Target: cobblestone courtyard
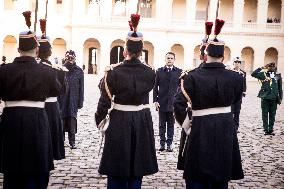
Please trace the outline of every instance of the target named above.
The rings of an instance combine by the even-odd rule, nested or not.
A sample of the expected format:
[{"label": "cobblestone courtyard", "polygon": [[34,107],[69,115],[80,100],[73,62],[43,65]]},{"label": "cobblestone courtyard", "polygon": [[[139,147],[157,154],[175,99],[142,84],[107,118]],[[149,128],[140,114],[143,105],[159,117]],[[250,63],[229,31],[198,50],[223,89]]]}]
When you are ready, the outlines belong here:
[{"label": "cobblestone courtyard", "polygon": [[[247,96],[243,99],[243,103],[240,120],[240,133],[238,133],[245,176],[244,180],[234,181],[230,183],[230,188],[252,188],[261,189],[284,188],[284,105],[278,106],[277,115],[275,125],[275,136],[264,136],[262,129],[261,113],[260,106],[260,99],[256,97],[260,85],[256,82],[248,82],[248,87]],[[79,112],[78,123],[78,131],[76,138],[78,149],[71,151],[66,142],[66,159],[55,162],[56,169],[51,174],[49,185],[49,189],[58,188],[106,188],[106,177],[97,174],[100,158],[98,154],[101,136],[94,124],[94,115],[99,97],[98,82],[100,77],[91,75],[85,75],[85,95],[84,108]],[[185,188],[185,184],[182,178],[182,172],[177,170],[176,166],[180,129],[177,124],[175,128],[174,147],[174,152],[157,152],[159,167],[159,171],[156,175],[148,176],[143,178],[143,188],[147,189],[154,188]],[[159,146],[158,125],[158,114],[152,107],[152,114],[154,124],[156,143],[157,150]],[[2,178],[0,175],[0,189],[2,186]]]}]

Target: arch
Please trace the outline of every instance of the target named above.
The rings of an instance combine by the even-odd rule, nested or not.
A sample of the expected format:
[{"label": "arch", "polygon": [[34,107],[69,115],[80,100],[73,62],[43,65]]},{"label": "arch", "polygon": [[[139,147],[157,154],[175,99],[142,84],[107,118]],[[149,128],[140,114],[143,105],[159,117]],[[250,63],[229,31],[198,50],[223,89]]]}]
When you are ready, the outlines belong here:
[{"label": "arch", "polygon": [[193,66],[194,67],[196,68],[197,67],[201,64],[200,55],[200,49],[201,45],[197,45],[194,49],[194,53]]},{"label": "arch", "polygon": [[12,62],[15,57],[18,56],[18,50],[17,52],[18,47],[17,40],[13,35],[7,35],[3,40],[3,49],[2,53],[4,53],[1,55],[6,56],[6,61],[7,63]]},{"label": "arch", "polygon": [[124,58],[123,54],[125,42],[123,40],[119,39],[115,40],[114,40],[111,45],[110,58],[110,64],[114,64],[120,62],[124,60]]},{"label": "arch", "polygon": [[111,44],[111,47],[109,48],[113,48],[115,46],[124,46],[125,45],[125,41],[120,39],[118,39],[114,40]]},{"label": "arch", "polygon": [[223,62],[224,64],[228,64],[230,62],[231,58],[231,51],[229,47],[227,46],[225,46],[224,53],[224,58]]},{"label": "arch", "polygon": [[89,38],[84,42],[83,57],[83,64],[86,71],[87,69],[87,73],[92,74],[97,74],[100,67],[100,62],[99,64],[100,58],[100,48],[101,46],[98,40],[94,38]]},{"label": "arch", "polygon": [[277,66],[278,60],[278,52],[276,48],[272,47],[271,47],[269,48],[265,51],[264,64],[265,65],[268,63],[275,62]]},{"label": "arch", "polygon": [[281,4],[282,4],[281,0],[269,0],[268,3],[267,21],[269,23],[280,23],[281,15]]},{"label": "arch", "polygon": [[211,0],[197,0],[196,3],[196,7],[195,20],[200,20],[204,21],[204,20],[206,16],[206,14],[208,3]]},{"label": "arch", "polygon": [[232,22],[233,20],[233,14],[234,10],[233,12],[234,6],[234,0],[223,0],[221,1],[220,2],[219,17],[225,20],[227,21],[225,22]]},{"label": "arch", "polygon": [[154,65],[154,47],[152,43],[148,41],[144,41],[144,53],[142,55],[142,62],[144,61],[146,63],[152,66]]},{"label": "arch", "polygon": [[142,17],[149,18],[154,18],[156,15],[156,0],[140,0],[140,14]]},{"label": "arch", "polygon": [[243,18],[243,22],[256,22],[257,20],[257,8],[258,0],[244,0],[244,7]]},{"label": "arch", "polygon": [[172,19],[182,19],[186,18],[186,0],[173,0],[172,5]]},{"label": "arch", "polygon": [[250,47],[246,47],[242,49],[241,53],[241,57],[243,61],[242,66],[241,64],[241,69],[243,69],[248,74],[252,73],[254,65],[254,50]]},{"label": "arch", "polygon": [[58,58],[56,59],[61,60],[65,57],[65,53],[67,49],[66,48],[66,41],[64,39],[60,38],[55,38],[52,44],[53,45],[52,50],[52,58]]},{"label": "arch", "polygon": [[171,52],[175,53],[176,60],[175,62],[175,66],[180,68],[183,69],[184,65],[184,47],[182,45],[178,44],[174,44],[171,48]]}]

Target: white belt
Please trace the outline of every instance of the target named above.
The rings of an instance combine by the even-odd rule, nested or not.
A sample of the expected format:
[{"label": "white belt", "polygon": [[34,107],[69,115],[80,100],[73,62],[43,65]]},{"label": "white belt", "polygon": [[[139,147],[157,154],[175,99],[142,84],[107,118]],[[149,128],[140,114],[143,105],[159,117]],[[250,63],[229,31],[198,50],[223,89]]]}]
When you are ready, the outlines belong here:
[{"label": "white belt", "polygon": [[192,110],[192,115],[193,117],[202,116],[214,114],[229,113],[231,112],[231,106],[227,106],[229,107],[221,107],[211,108],[199,110]]},{"label": "white belt", "polygon": [[123,105],[114,103],[113,108],[114,109],[122,111],[138,111],[148,108],[150,108],[150,105],[149,104],[133,105]]},{"label": "white belt", "polygon": [[5,107],[31,107],[44,108],[45,103],[41,101],[27,101],[24,100],[20,101],[5,101]]},{"label": "white belt", "polygon": [[57,97],[51,97],[47,98],[45,102],[56,102],[57,101]]}]

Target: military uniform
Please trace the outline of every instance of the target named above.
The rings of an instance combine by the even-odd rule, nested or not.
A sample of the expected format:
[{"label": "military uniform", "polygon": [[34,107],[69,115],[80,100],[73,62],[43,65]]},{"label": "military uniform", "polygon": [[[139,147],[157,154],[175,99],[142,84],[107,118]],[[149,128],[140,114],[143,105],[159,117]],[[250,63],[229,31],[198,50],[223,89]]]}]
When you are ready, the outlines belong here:
[{"label": "military uniform", "polygon": [[[54,168],[53,163],[52,142],[50,136],[50,131],[48,125],[48,118],[45,110],[44,109],[44,103],[47,97],[57,96],[61,90],[61,86],[54,74],[50,73],[45,67],[37,63],[34,57],[16,57],[13,63],[12,63],[0,68],[0,96],[6,105],[3,111],[1,126],[3,130],[3,152],[1,165],[3,166],[2,173],[4,173],[4,189],[9,176],[15,176],[19,179],[28,175],[34,175],[47,174]],[[30,106],[20,103],[25,101],[41,105],[43,106],[35,107],[32,103]],[[18,101],[20,105],[16,105]]]},{"label": "military uniform", "polygon": [[[141,188],[143,176],[153,174],[158,172],[158,167],[156,155],[154,133],[151,112],[149,106],[149,92],[153,89],[155,82],[155,71],[147,65],[142,63],[137,57],[141,54],[143,49],[143,35],[138,33],[135,28],[134,32],[129,32],[127,38],[125,55],[127,54],[126,60],[121,64],[108,71],[101,85],[101,96],[99,100],[95,117],[96,123],[98,126],[107,115],[110,108],[113,107],[109,114],[110,119],[108,128],[105,132],[105,142],[99,169],[99,173],[107,176],[107,188],[110,189],[116,188],[135,189]],[[136,14],[131,14],[131,23],[136,24],[132,27],[137,27],[140,16]]]},{"label": "military uniform", "polygon": [[[63,129],[62,118],[61,120],[59,105],[57,100],[57,96],[53,96],[46,99],[45,104],[45,109],[47,113],[51,135],[52,141],[53,156],[55,160],[60,160],[65,158],[65,152],[63,136]],[[56,64],[52,65],[50,61],[48,60],[52,52],[51,51],[51,45],[49,41],[49,39],[46,35],[46,20],[44,19],[40,19],[41,30],[42,30],[43,35],[37,38],[40,44],[38,58],[40,58],[40,64],[46,67],[51,73],[55,74],[62,86],[62,90],[60,94],[64,93],[66,88],[65,77],[65,73],[62,68],[61,68]]]},{"label": "military uniform", "polygon": [[282,85],[282,80],[280,72],[279,74],[278,74],[274,72],[269,72],[267,69],[257,68],[251,75],[256,78],[261,82],[261,88],[258,94],[258,97],[261,98],[261,106],[262,112],[263,128],[266,134],[271,134],[273,133],[273,129],[275,118],[277,107],[277,103],[280,104],[282,100],[283,96]]},{"label": "military uniform", "polygon": [[[0,97],[5,103],[5,107],[3,111],[1,123],[2,145],[0,168],[4,176],[3,189],[34,188],[43,189],[47,188],[50,170],[54,169],[53,160],[52,145],[47,115],[44,106],[45,101],[47,97],[55,96],[59,95],[62,87],[56,76],[42,65],[37,63],[34,57],[36,56],[38,46],[38,42],[34,33],[30,31],[20,32],[19,39],[19,47],[20,57],[15,58],[13,62],[0,68]],[[27,26],[30,27],[31,23],[31,11],[23,12],[26,19]]]},{"label": "military uniform", "polygon": [[[190,102],[192,109],[192,124],[190,133],[189,133],[184,151],[184,172],[183,177],[186,181],[186,187],[191,189],[228,188],[228,181],[233,180],[242,179],[244,176],[242,168],[241,159],[237,135],[231,110],[231,105],[240,100],[243,90],[243,78],[238,74],[230,70],[225,69],[225,65],[220,62],[208,61],[214,58],[219,61],[224,55],[224,43],[216,38],[209,40],[206,50],[208,57],[207,61],[201,68],[195,69],[187,73],[182,79],[181,86],[182,90],[177,94],[174,104],[174,108],[176,119],[183,126],[187,113],[187,103]],[[223,21],[216,20],[216,24]],[[216,33],[216,25],[214,30]]]},{"label": "military uniform", "polygon": [[[110,112],[110,123],[105,136],[105,143],[102,157],[98,173],[114,177],[128,178],[131,177],[140,177],[146,175],[153,174],[158,171],[157,162],[155,152],[155,144],[153,126],[150,108],[141,109],[140,111],[125,111],[114,109]],[[150,68],[142,63],[138,60],[133,61],[127,60],[107,73],[107,84],[111,92],[114,96],[114,103],[124,105],[138,106],[144,104],[149,104],[149,92],[153,89],[155,81],[155,72]],[[111,102],[106,92],[105,88],[103,88],[99,101],[96,114],[96,121],[97,125],[104,119],[108,111],[111,107]]]},{"label": "military uniform", "polygon": [[[184,87],[192,101],[192,105],[193,115],[191,132],[188,138],[187,145],[185,152],[184,178],[201,181],[205,180],[226,181],[243,178],[240,154],[236,132],[232,115],[230,112],[224,113],[201,116],[194,116],[194,111],[217,107],[226,107],[230,106],[241,98],[243,88],[241,76],[234,72],[225,69],[225,66],[221,63],[207,63],[201,68],[195,69],[185,76],[184,81]],[[182,125],[186,115],[187,100],[184,97],[183,93],[180,92],[177,96],[174,104],[176,119]]]},{"label": "military uniform", "polygon": [[[238,102],[234,103],[231,108],[235,123],[236,128],[238,131],[239,125],[239,119],[241,107],[242,101],[242,97]],[[240,69],[241,70],[237,70],[233,69],[233,71],[237,72],[241,77],[242,75],[243,81],[242,81],[243,83],[243,96],[245,96],[246,90],[246,72]]]},{"label": "military uniform", "polygon": [[[63,130],[63,126],[62,119],[60,115],[60,111],[59,104],[57,100],[57,96],[53,96],[46,99],[45,104],[45,109],[47,113],[49,124],[52,140],[52,142],[53,156],[55,160],[60,160],[65,158],[64,138],[63,134],[64,134]],[[61,68],[52,68],[51,62],[47,61],[41,60],[40,64],[44,65],[49,71],[54,73],[58,79],[62,86],[62,91],[61,89],[60,94],[62,94],[65,92],[66,88],[65,76],[65,72],[61,70],[58,70]]]}]

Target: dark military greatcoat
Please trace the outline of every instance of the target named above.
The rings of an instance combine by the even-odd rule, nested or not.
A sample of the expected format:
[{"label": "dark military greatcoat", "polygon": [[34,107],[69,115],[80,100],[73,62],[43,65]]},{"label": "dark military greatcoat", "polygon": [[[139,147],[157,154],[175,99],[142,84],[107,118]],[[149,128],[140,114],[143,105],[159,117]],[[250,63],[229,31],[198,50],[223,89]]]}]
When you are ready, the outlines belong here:
[{"label": "dark military greatcoat", "polygon": [[[61,117],[60,113],[59,104],[56,100],[55,102],[45,102],[45,109],[47,113],[49,124],[51,135],[52,141],[53,155],[55,160],[65,159],[65,152],[63,136],[64,132],[63,131],[63,126]],[[42,64],[48,68],[45,68],[50,70],[50,72],[55,72],[56,75],[58,79],[62,86],[62,89],[61,94],[65,92],[66,87],[65,76],[65,72],[61,70],[52,68],[51,66],[51,62],[49,61],[41,61],[41,65]]]},{"label": "dark military greatcoat", "polygon": [[[152,118],[151,113],[149,108],[138,111],[122,111],[113,109],[110,114],[110,122],[105,134],[105,143],[98,173],[110,176],[124,178],[139,177],[156,173],[158,169],[155,147],[155,143]],[[142,63],[138,60],[125,60],[122,64],[109,71],[107,77],[107,84],[112,95],[114,95],[114,103],[125,105],[134,105],[149,104],[149,92],[153,89],[155,81],[155,72],[150,68]],[[95,116],[97,125],[104,119],[107,114],[108,110],[111,106],[111,102],[106,92],[105,87],[102,87],[102,91]]]},{"label": "dark military greatcoat", "polygon": [[[185,150],[184,167],[184,178],[202,182],[203,181],[220,181],[222,182],[236,179],[240,179],[244,177],[242,169],[239,147],[236,130],[234,127],[234,120],[231,112],[226,113],[212,114],[192,117],[192,124],[191,131],[188,137]],[[230,70],[226,70],[224,64],[215,62],[217,63],[205,63],[202,67],[189,72],[184,78],[184,89],[191,99],[192,103],[192,115],[194,115],[194,111],[220,107],[229,107],[240,99],[243,91],[243,78],[238,74]],[[182,124],[185,118],[186,114],[187,101],[182,92],[179,92],[176,96],[174,104],[174,109],[177,121]]]},{"label": "dark military greatcoat", "polygon": [[[2,144],[2,161],[0,163],[3,167],[1,172],[12,174],[36,174],[47,173],[54,168],[53,161],[52,146],[46,111],[42,108],[26,107],[5,107],[3,111],[1,124],[3,137]],[[42,65],[37,63],[35,59],[36,58],[24,56],[15,58],[14,62],[5,66],[0,68],[0,97],[4,101],[37,101],[44,102],[47,97],[58,96],[62,89],[61,85],[56,76]]]}]

